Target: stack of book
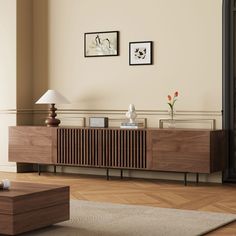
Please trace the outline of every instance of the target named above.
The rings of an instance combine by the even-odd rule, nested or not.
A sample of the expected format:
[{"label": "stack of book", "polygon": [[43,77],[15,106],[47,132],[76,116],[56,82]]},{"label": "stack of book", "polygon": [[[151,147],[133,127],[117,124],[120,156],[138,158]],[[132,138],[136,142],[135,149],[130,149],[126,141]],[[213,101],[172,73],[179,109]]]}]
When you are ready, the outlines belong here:
[{"label": "stack of book", "polygon": [[124,128],[125,130],[125,128],[129,129],[133,129],[144,128],[144,124],[139,122],[129,123],[131,122],[122,122],[120,126],[120,128]]}]

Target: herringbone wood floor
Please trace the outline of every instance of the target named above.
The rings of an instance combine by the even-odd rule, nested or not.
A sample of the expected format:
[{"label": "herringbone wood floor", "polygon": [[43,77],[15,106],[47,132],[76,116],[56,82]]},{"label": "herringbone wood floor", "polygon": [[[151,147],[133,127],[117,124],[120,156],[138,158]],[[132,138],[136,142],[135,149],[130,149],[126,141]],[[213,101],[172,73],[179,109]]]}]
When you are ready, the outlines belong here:
[{"label": "herringbone wood floor", "polygon": [[[76,199],[86,200],[127,204],[147,205],[161,207],[207,211],[217,212],[232,213],[236,214],[236,185],[230,184],[226,184],[222,185],[218,184],[204,184],[200,183],[197,187],[194,183],[186,187],[180,182],[170,182],[155,180],[127,179],[121,180],[117,178],[111,178],[110,182],[103,177],[86,176],[67,174],[58,174],[44,173],[40,176],[35,173],[12,173],[0,172],[0,179],[7,178],[13,181],[23,181],[39,183],[48,183],[70,185],[71,189],[71,198]],[[236,222],[228,225],[208,235],[226,236],[227,235],[236,235]]]}]

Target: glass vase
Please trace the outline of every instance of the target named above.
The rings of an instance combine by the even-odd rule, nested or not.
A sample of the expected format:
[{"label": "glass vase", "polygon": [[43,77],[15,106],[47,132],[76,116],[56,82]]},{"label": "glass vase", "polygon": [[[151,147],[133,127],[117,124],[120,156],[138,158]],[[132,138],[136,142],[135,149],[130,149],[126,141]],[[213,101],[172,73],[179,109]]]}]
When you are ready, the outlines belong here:
[{"label": "glass vase", "polygon": [[174,109],[170,109],[170,119],[173,120],[174,120]]},{"label": "glass vase", "polygon": [[170,115],[170,117],[168,127],[171,128],[175,128],[174,112],[174,109],[170,109],[170,113],[169,111]]}]

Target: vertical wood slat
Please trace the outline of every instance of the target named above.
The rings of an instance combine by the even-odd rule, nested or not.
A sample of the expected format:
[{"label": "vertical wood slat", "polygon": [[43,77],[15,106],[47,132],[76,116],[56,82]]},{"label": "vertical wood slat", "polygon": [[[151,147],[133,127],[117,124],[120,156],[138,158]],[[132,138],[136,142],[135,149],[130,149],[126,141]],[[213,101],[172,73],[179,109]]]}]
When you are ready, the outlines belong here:
[{"label": "vertical wood slat", "polygon": [[123,166],[126,167],[127,167],[127,140],[126,142],[127,136],[127,131],[123,131],[122,134],[124,142],[123,149],[123,162],[124,162]]},{"label": "vertical wood slat", "polygon": [[72,145],[71,134],[71,130],[68,130],[68,150],[69,160],[69,164],[72,164],[72,151],[71,153],[72,149]]},{"label": "vertical wood slat", "polygon": [[[147,144],[147,140],[146,136],[147,136],[146,132],[143,132],[144,141],[142,142],[144,142],[143,146],[144,148],[143,155],[147,154],[146,153]],[[144,161],[144,167],[142,168],[147,168],[147,162],[146,158],[142,161]]]},{"label": "vertical wood slat", "polygon": [[113,163],[113,155],[112,140],[113,137],[112,136],[113,133],[111,129],[110,133],[108,130],[109,143],[108,147],[109,145],[109,157],[108,155],[109,164],[107,165],[112,166],[113,166],[112,161]]},{"label": "vertical wood slat", "polygon": [[88,131],[86,128],[85,133],[84,139],[85,141],[84,140],[85,146],[85,150],[84,163],[82,164],[86,165],[87,164],[88,154]]},{"label": "vertical wood slat", "polygon": [[86,152],[85,165],[89,165],[90,153],[89,146],[90,136],[89,131],[90,130],[86,129]]},{"label": "vertical wood slat", "polygon": [[93,162],[93,137],[92,139],[93,135],[93,131],[95,130],[88,130],[89,132],[89,154],[88,165],[94,165],[92,164]]},{"label": "vertical wood slat", "polygon": [[132,134],[133,132],[133,157],[134,163],[133,161],[134,168],[137,168],[138,166],[136,162],[137,156],[136,149],[137,151],[136,146],[137,136],[137,132],[133,131]]},{"label": "vertical wood slat", "polygon": [[130,132],[130,156],[131,154],[130,163],[130,167],[133,168],[133,150],[134,152],[133,147],[133,140],[134,142],[132,135],[133,134],[132,130],[128,131]]},{"label": "vertical wood slat", "polygon": [[64,152],[64,162],[66,165],[67,161],[67,152],[66,139],[66,130],[64,130],[63,132],[63,136],[64,150],[63,148]]},{"label": "vertical wood slat", "polygon": [[83,147],[82,138],[82,134],[83,130],[79,130],[78,137],[78,145],[79,149],[78,152],[79,150],[78,158],[78,162],[80,165],[82,161],[83,151]]},{"label": "vertical wood slat", "polygon": [[123,136],[121,130],[119,130],[119,141],[120,139],[119,143],[120,141],[119,148],[120,152],[119,157],[120,155],[119,159],[120,157],[120,165],[118,166],[123,167]]},{"label": "vertical wood slat", "polygon": [[66,157],[65,155],[66,159],[66,161],[65,159],[66,163],[71,164],[69,163],[68,152],[68,130],[65,130],[65,147]]},{"label": "vertical wood slat", "polygon": [[95,159],[94,158],[95,152],[94,148],[95,150],[95,142],[96,130],[92,130],[92,138],[91,136],[92,142],[91,147],[92,151],[91,158],[91,163],[94,167],[95,165]]},{"label": "vertical wood slat", "polygon": [[78,151],[77,147],[78,139],[78,129],[74,130],[74,153],[76,154],[74,154],[76,158],[76,165],[78,165]]},{"label": "vertical wood slat", "polygon": [[[139,131],[139,148],[140,146],[139,152],[140,157],[142,154],[143,149],[142,140],[142,132],[143,134],[142,130],[140,133]],[[142,168],[143,168],[142,161],[141,157],[140,159],[139,157],[139,167]]]},{"label": "vertical wood slat", "polygon": [[125,131],[124,135],[125,141],[125,147],[124,154],[125,162],[125,166],[128,167],[129,165],[129,161],[128,163],[129,157],[129,131],[127,131],[129,130]]},{"label": "vertical wood slat", "polygon": [[101,130],[100,132],[102,132],[101,135],[100,139],[98,136],[98,148],[99,154],[98,152],[99,158],[99,166],[102,166],[103,164],[103,154],[104,156],[103,151],[104,147],[102,146],[104,146],[103,142],[104,144],[104,140],[103,136],[104,138],[103,133],[105,131]]},{"label": "vertical wood slat", "polygon": [[83,156],[82,157],[82,165],[85,165],[85,163],[87,156],[87,130],[84,130],[83,140],[84,152]]},{"label": "vertical wood slat", "polygon": [[117,134],[116,130],[112,131],[114,132],[114,165],[118,167],[117,154],[118,154],[117,143]]},{"label": "vertical wood slat", "polygon": [[132,130],[130,130],[130,149],[131,153],[130,151],[131,159],[130,165],[132,169],[133,167],[133,150],[134,152],[133,147],[133,141],[134,141],[132,136],[133,134]]},{"label": "vertical wood slat", "polygon": [[[58,159],[59,159],[61,155],[60,154],[60,150],[58,148],[57,153],[57,161],[58,163]],[[60,137],[58,131],[57,133],[57,148],[59,145],[58,146],[59,143],[59,139]]]},{"label": "vertical wood slat", "polygon": [[94,157],[95,155],[95,151],[96,153],[95,148],[97,147],[96,144],[96,140],[95,142],[96,138],[96,130],[93,130],[92,141],[92,165],[95,166],[96,165],[96,161]]},{"label": "vertical wood slat", "polygon": [[116,166],[116,139],[115,130],[112,130],[112,147],[111,145],[112,149],[111,147],[112,151],[112,156],[113,154],[112,161],[112,166]]},{"label": "vertical wood slat", "polygon": [[57,131],[57,158],[56,162],[58,163],[62,163],[61,156],[62,158],[61,149],[61,144],[60,146],[61,142],[61,138],[62,136],[59,129]]},{"label": "vertical wood slat", "polygon": [[105,134],[106,132],[106,141],[105,145],[106,149],[106,166],[109,166],[110,162],[109,164],[109,154],[110,156],[109,151],[109,139],[108,130],[106,130]]},{"label": "vertical wood slat", "polygon": [[117,156],[117,164],[119,168],[121,165],[120,163],[121,159],[121,154],[120,156],[121,151],[120,148],[121,150],[120,145],[120,130],[117,130],[117,153],[118,151]]},{"label": "vertical wood slat", "polygon": [[102,132],[101,135],[101,141],[100,139],[101,143],[101,153],[100,151],[101,155],[101,160],[100,164],[101,166],[105,166],[104,159],[105,159],[104,154],[104,148],[105,150],[104,143],[104,130],[100,131]]}]

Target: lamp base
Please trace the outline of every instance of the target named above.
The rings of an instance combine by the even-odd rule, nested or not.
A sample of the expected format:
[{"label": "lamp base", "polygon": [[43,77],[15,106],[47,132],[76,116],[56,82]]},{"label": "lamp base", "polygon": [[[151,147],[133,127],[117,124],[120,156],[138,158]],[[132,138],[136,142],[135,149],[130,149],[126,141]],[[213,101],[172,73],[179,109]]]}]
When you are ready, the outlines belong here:
[{"label": "lamp base", "polygon": [[48,117],[45,121],[45,122],[48,128],[49,127],[58,127],[60,123],[60,120],[52,117]]}]

